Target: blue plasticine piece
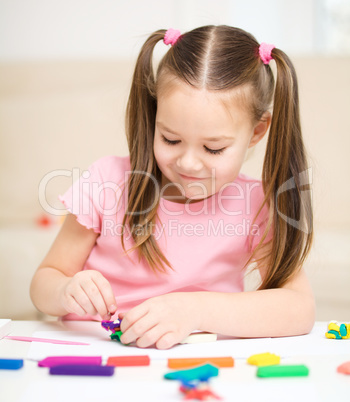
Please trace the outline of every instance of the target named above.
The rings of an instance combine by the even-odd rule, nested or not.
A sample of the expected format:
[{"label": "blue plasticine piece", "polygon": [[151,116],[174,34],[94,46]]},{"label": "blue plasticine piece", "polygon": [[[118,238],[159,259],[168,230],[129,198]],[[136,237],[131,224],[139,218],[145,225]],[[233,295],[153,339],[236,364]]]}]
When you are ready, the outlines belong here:
[{"label": "blue plasticine piece", "polygon": [[168,373],[164,375],[164,379],[175,380],[179,380],[185,383],[196,380],[203,381],[208,381],[212,377],[218,376],[219,370],[217,367],[210,364],[205,364],[198,367],[186,370],[182,370]]},{"label": "blue plasticine piece", "polygon": [[345,324],[341,324],[340,327],[339,331],[341,336],[343,337],[347,335],[347,329]]},{"label": "blue plasticine piece", "polygon": [[23,359],[0,359],[0,369],[15,370],[17,370],[23,367]]},{"label": "blue plasticine piece", "polygon": [[329,330],[328,333],[335,335],[335,338],[338,339],[342,339],[341,335],[339,334],[340,333],[334,330]]}]

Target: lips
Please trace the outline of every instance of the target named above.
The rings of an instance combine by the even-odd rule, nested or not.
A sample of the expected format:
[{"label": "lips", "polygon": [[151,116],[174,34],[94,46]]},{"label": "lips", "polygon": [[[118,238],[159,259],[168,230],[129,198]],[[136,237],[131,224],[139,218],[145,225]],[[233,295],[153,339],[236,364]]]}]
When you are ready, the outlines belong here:
[{"label": "lips", "polygon": [[206,179],[204,178],[196,177],[188,176],[181,174],[179,174],[182,179],[187,180],[198,181]]}]

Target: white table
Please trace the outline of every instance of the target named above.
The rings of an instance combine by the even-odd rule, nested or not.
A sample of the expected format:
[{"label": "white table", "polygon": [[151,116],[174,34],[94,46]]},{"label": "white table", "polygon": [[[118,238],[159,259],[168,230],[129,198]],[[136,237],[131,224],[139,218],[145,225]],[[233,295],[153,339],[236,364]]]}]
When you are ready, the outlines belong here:
[{"label": "white table", "polygon": [[[81,377],[51,376],[46,368],[39,368],[35,361],[25,360],[24,367],[18,371],[0,370],[0,402],[25,402],[34,401],[38,402],[105,401],[124,401],[129,402],[156,401],[169,402],[182,401],[182,396],[178,390],[178,382],[164,380],[163,375],[170,370],[166,366],[166,360],[152,360],[149,367],[118,367],[113,377],[98,378],[94,377]],[[281,364],[305,364],[310,368],[309,377],[279,378],[260,379],[256,377],[256,367],[248,365],[245,359],[235,359],[235,367],[220,369],[219,377],[211,381],[212,389],[226,401],[277,401],[281,402],[294,401],[350,401],[350,375],[337,374],[336,369],[342,362],[350,361],[350,340],[326,340],[330,342],[337,342],[337,353],[293,355],[282,359]],[[30,336],[37,331],[68,331],[71,324],[53,321],[44,322],[32,321],[13,321],[11,335]],[[0,358],[27,358],[31,343],[1,339],[0,344]],[[87,332],[92,324],[96,329],[96,323],[83,323],[81,328]],[[309,335],[299,338],[298,342],[307,344],[310,340]],[[328,328],[326,323],[315,323],[320,327]],[[147,354],[147,351],[140,349],[140,354]],[[210,343],[207,350],[210,351]]]}]

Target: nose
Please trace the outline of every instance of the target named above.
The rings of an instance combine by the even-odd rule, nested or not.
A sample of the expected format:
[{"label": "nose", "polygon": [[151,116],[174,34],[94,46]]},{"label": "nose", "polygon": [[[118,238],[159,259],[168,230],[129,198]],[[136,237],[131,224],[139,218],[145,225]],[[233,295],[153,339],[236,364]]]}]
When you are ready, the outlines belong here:
[{"label": "nose", "polygon": [[194,151],[188,150],[180,156],[178,157],[177,161],[177,165],[181,171],[181,172],[185,173],[189,175],[198,172],[203,168],[203,164],[201,160],[198,156],[197,157]]}]

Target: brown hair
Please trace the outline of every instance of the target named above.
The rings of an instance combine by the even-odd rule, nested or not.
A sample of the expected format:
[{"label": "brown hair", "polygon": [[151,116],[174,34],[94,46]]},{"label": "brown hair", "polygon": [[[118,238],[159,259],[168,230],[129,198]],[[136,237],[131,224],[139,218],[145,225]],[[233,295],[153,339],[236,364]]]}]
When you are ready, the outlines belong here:
[{"label": "brown hair", "polygon": [[[302,264],[308,253],[312,242],[312,213],[310,193],[302,190],[304,183],[302,173],[307,170],[306,155],[302,139],[300,123],[297,79],[294,67],[285,53],[275,48],[272,53],[277,69],[276,86],[270,66],[263,63],[259,56],[259,44],[252,35],[240,29],[227,26],[204,26],[181,35],[176,44],[172,46],[161,60],[155,78],[153,70],[153,51],[156,44],[164,38],[165,30],[156,31],[146,41],[141,50],[136,63],[127,109],[126,127],[132,172],[128,184],[128,203],[123,225],[128,225],[135,243],[134,247],[154,271],[165,271],[165,265],[171,266],[160,250],[149,227],[153,227],[157,219],[157,209],[159,202],[159,187],[161,175],[153,154],[153,143],[157,105],[157,92],[167,78],[175,78],[196,88],[211,91],[227,91],[244,87],[249,110],[254,121],[260,121],[274,100],[272,119],[263,168],[262,178],[265,198],[260,210],[267,204],[270,212],[269,220],[264,234],[248,263],[252,260],[256,252],[261,249],[269,231],[273,233],[269,253],[260,258],[267,267],[267,272],[260,289],[281,287]],[[291,183],[288,187],[288,191],[281,191],[286,182]],[[146,230],[136,232],[136,227],[142,227]]]}]

